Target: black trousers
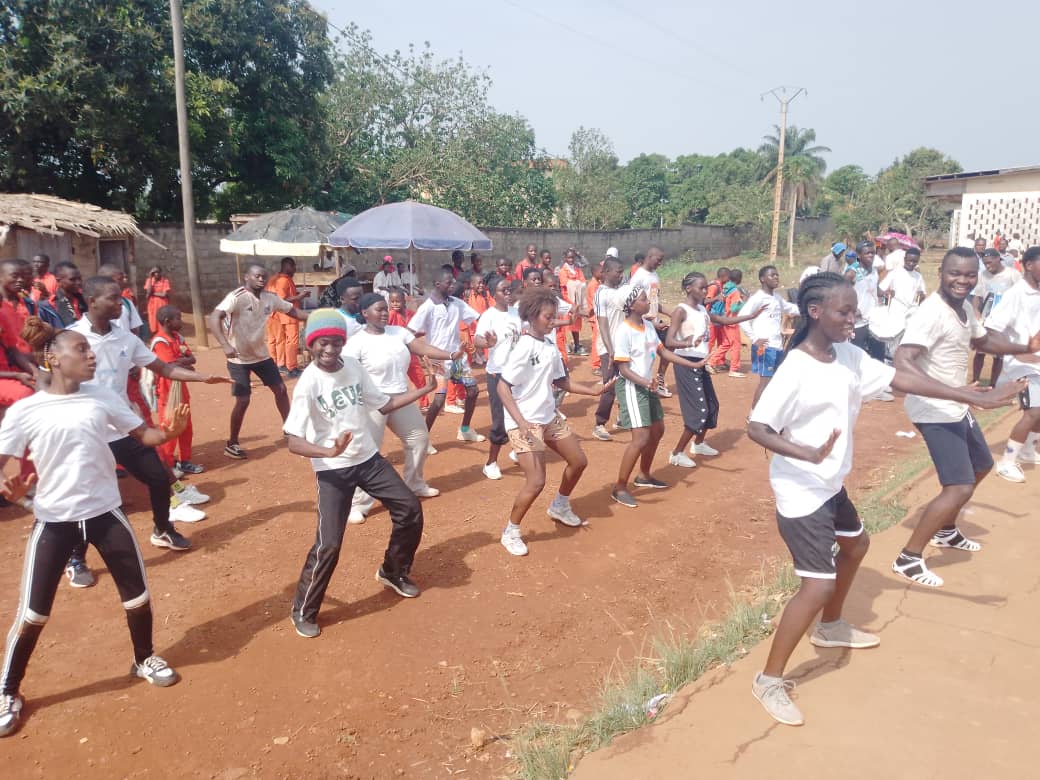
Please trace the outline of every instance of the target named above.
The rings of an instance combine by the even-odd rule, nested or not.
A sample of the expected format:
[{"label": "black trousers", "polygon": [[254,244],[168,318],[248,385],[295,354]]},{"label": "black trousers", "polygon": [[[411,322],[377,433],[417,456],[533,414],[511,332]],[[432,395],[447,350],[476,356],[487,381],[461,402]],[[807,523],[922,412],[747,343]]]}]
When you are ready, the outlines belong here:
[{"label": "black trousers", "polygon": [[[173,530],[173,526],[169,519],[170,513],[170,475],[160,458],[155,448],[145,446],[132,437],[128,436],[109,443],[109,447],[118,464],[124,468],[129,474],[148,487],[154,527],[159,532]],[[86,544],[82,542],[73,549],[70,561],[82,562],[85,558]]]},{"label": "black trousers", "polygon": [[389,463],[378,453],[365,462],[351,467],[316,472],[318,524],[315,542],[308,554],[302,570],[292,611],[310,622],[315,620],[338,561],[344,533],[354,491],[359,487],[384,505],[390,513],[392,531],[382,566],[385,573],[391,576],[409,573],[422,534],[424,519],[420,502]]},{"label": "black trousers", "polygon": [[486,373],[486,384],[491,417],[491,425],[488,438],[492,444],[501,446],[507,444],[509,439],[505,429],[504,416],[504,407],[498,393],[498,384],[501,379],[499,374]]},{"label": "black trousers", "polygon": [[[615,390],[612,386],[610,389],[601,395],[595,413],[595,419],[596,425],[605,425],[609,419],[615,400]],[[616,363],[612,362],[607,354],[600,354],[601,370],[610,362],[612,367],[610,372],[602,373],[602,383],[605,384],[615,377],[619,375],[619,369]]]},{"label": "black trousers", "polygon": [[27,544],[18,610],[13,626],[8,636],[0,683],[0,693],[12,695],[17,693],[38,638],[49,617],[64,568],[74,546],[89,543],[98,550],[114,581],[127,616],[135,659],[139,663],[152,655],[152,616],[143,560],[132,529],[124,514],[119,509],[79,522],[35,522]]},{"label": "black trousers", "polygon": [[885,361],[885,345],[871,334],[867,326],[862,326],[855,329],[852,343],[865,351],[868,355],[876,360]]}]

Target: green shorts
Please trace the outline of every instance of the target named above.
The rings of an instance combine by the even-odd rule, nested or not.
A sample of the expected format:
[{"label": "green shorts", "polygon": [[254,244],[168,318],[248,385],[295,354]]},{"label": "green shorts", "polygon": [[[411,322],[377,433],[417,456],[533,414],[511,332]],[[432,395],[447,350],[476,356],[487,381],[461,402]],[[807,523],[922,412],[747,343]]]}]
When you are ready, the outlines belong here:
[{"label": "green shorts", "polygon": [[660,397],[644,387],[633,384],[620,376],[615,387],[619,410],[619,422],[621,427],[629,429],[648,427],[653,423],[664,419],[664,412]]}]

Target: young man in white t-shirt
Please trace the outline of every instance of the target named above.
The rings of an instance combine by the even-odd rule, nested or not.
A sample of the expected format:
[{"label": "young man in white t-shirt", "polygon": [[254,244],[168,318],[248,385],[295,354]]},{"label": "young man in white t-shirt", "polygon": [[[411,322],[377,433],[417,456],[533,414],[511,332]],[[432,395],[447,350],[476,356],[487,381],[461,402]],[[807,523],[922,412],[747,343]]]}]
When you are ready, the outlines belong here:
[{"label": "young man in white t-shirt", "polygon": [[501,376],[504,360],[508,356],[523,330],[515,302],[516,291],[519,285],[510,279],[497,275],[490,278],[488,288],[494,304],[481,314],[474,333],[474,341],[477,349],[488,349],[488,355],[485,376],[492,423],[489,432],[490,445],[488,458],[482,470],[487,479],[497,480],[503,478],[497,461],[502,446],[509,441],[505,426],[504,409],[497,389]]},{"label": "young man in white t-shirt", "polygon": [[231,391],[235,401],[231,412],[229,436],[224,449],[225,457],[242,460],[248,456],[239,443],[241,427],[251,399],[250,375],[254,374],[272,391],[279,414],[284,422],[289,410],[289,397],[283,380],[267,346],[267,322],[276,311],[306,322],[307,314],[298,310],[293,304],[266,290],[268,273],[265,267],[251,262],[246,268],[242,286],[227,294],[208,317],[207,322],[210,331],[224,352],[227,359],[228,370],[233,382]]},{"label": "young man in white t-shirt", "polygon": [[[979,282],[972,294],[971,301],[980,320],[984,321],[1000,301],[1003,295],[1022,279],[1022,274],[1014,268],[1005,266],[999,253],[992,249],[986,249],[983,255],[984,268],[979,275]],[[980,380],[986,355],[977,351],[973,361],[971,381],[976,383]],[[995,386],[999,379],[1004,359],[1000,356],[992,356],[992,366],[989,381],[989,386]]]},{"label": "young man in white t-shirt", "polygon": [[[669,327],[663,317],[670,317],[671,310],[663,306],[660,297],[660,279],[656,271],[664,261],[664,251],[654,245],[648,249],[642,265],[632,275],[628,286],[635,288],[640,286],[646,289],[650,307],[646,318],[658,334],[658,341],[663,344]],[[658,395],[662,397],[671,397],[671,393],[665,384],[666,361],[662,358],[658,363],[657,375],[659,387]]]},{"label": "young man in white t-shirt", "polygon": [[[865,351],[876,360],[885,360],[885,346],[869,332],[869,315],[878,304],[878,290],[879,284],[877,270],[875,263],[876,255],[873,241],[863,241],[856,248],[862,272],[854,284],[857,295],[857,308],[854,344]],[[883,395],[884,400],[893,401],[892,395],[886,391]]]},{"label": "young man in white t-shirt", "polygon": [[298,635],[311,639],[321,634],[316,617],[337,564],[354,491],[360,488],[382,503],[389,511],[393,528],[382,566],[378,569],[375,579],[405,598],[414,598],[421,593],[409,574],[422,535],[423,511],[418,498],[379,452],[368,415],[373,411],[386,414],[415,402],[435,387],[431,377],[425,386],[391,397],[379,390],[357,360],[341,354],[347,338],[343,317],[332,308],[314,310],[306,325],[305,340],[313,358],[295,386],[291,408],[283,426],[291,453],[309,458],[316,474],[318,523],[316,538],[303,566],[290,616]]},{"label": "young man in white t-shirt", "polygon": [[[601,377],[604,384],[610,383],[618,374],[618,368],[613,359],[613,335],[625,317],[622,307],[626,293],[620,286],[624,271],[623,263],[616,257],[608,256],[603,262],[602,280],[594,295],[593,312],[597,320],[597,338],[595,346],[601,362]],[[591,435],[602,441],[610,441],[612,437],[606,427],[615,401],[614,384],[600,397],[595,413],[595,424]]]},{"label": "young man in white t-shirt", "polygon": [[444,363],[442,371],[438,374],[436,391],[426,415],[426,425],[431,432],[434,423],[444,407],[449,382],[462,385],[465,390],[465,402],[462,423],[456,435],[457,440],[467,442],[483,442],[486,438],[470,428],[479,390],[462,346],[459,327],[461,323],[470,324],[479,320],[479,313],[451,293],[456,283],[452,270],[443,269],[437,273],[431,294],[419,307],[409,323],[409,328],[418,335],[423,335],[431,346],[447,351],[454,356],[452,360]]},{"label": "young man in white t-shirt", "polygon": [[920,251],[912,248],[905,251],[902,264],[887,274],[878,285],[879,292],[888,294],[888,305],[894,317],[908,318],[916,306],[925,298],[927,291],[923,278],[920,273],[916,270],[920,260]]},{"label": "young man in white t-shirt", "polygon": [[[1001,375],[1000,384],[1017,380],[1028,380],[1019,397],[1022,415],[1011,431],[1001,459],[996,468],[997,474],[1010,482],[1021,483],[1026,479],[1018,462],[1040,464],[1040,456],[1035,447],[1040,431],[1040,354],[1008,358],[1005,370]],[[1040,333],[1040,247],[1032,247],[1023,254],[1021,279],[1002,295],[999,303],[985,320],[985,327],[1008,337],[1013,342],[1032,341],[1034,336]]]},{"label": "young man in white t-shirt", "polygon": [[885,266],[886,276],[904,266],[906,254],[908,250],[903,249],[898,239],[894,238],[890,238],[886,243],[887,253],[885,257]]},{"label": "young man in white t-shirt", "polygon": [[[973,552],[981,549],[981,545],[963,536],[956,526],[957,516],[974,493],[977,485],[993,468],[993,460],[983,434],[967,403],[908,395],[905,401],[907,415],[921,432],[937,471],[942,490],[925,508],[909,540],[891,567],[897,574],[914,582],[932,587],[942,587],[943,579],[929,570],[923,559],[924,546],[951,547]],[[917,372],[952,387],[964,385],[967,378],[969,356],[972,348],[992,354],[1022,354],[1032,351],[1027,344],[1019,344],[983,327],[967,299],[978,282],[978,262],[972,250],[956,248],[947,252],[940,267],[940,290],[928,298],[911,317],[894,359],[897,369],[904,372]]]},{"label": "young man in white t-shirt", "polygon": [[741,315],[761,315],[741,323],[739,327],[748,337],[751,343],[751,371],[759,377],[759,382],[754,393],[752,403],[752,409],[775,372],[783,353],[782,323],[785,316],[796,318],[799,314],[798,306],[784,299],[776,291],[780,284],[780,277],[776,266],[768,265],[759,269],[760,290],[751,295],[740,309]]}]

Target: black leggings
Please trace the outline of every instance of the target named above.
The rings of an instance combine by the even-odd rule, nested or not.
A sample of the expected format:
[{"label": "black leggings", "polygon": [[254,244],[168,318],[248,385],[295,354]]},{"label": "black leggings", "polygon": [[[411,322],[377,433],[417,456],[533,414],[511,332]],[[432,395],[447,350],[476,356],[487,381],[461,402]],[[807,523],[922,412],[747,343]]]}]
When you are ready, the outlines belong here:
[{"label": "black leggings", "polygon": [[152,615],[143,562],[134,534],[124,514],[116,510],[79,522],[35,522],[27,544],[18,610],[13,626],[8,636],[0,683],[0,693],[8,695],[17,694],[28,663],[43,627],[49,618],[58,585],[73,547],[86,541],[96,548],[107,566],[116,586],[126,613],[136,662],[140,663],[152,655]]},{"label": "black leggings", "polygon": [[338,561],[347,519],[355,489],[360,488],[379,501],[389,510],[392,530],[382,567],[385,573],[391,576],[409,573],[415,553],[421,539],[424,520],[420,502],[389,463],[381,455],[377,454],[357,466],[316,472],[317,490],[318,527],[315,542],[308,554],[301,574],[292,611],[310,621],[314,621]]},{"label": "black leggings", "polygon": [[[172,531],[173,526],[169,519],[170,511],[170,475],[154,448],[145,446],[130,436],[108,443],[117,463],[136,479],[148,487],[154,527],[157,532]],[[69,562],[85,562],[86,542],[74,546]]]},{"label": "black leggings", "polygon": [[492,423],[489,432],[489,439],[492,444],[502,446],[509,442],[504,423],[504,408],[497,389],[502,376],[488,372],[486,376],[487,391]]}]

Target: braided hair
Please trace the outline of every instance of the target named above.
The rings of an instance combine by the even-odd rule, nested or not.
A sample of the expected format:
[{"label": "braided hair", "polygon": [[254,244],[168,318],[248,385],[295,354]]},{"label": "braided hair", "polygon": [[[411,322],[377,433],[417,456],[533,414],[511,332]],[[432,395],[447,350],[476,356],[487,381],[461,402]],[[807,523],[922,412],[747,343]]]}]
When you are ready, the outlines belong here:
[{"label": "braided hair", "polygon": [[698,279],[707,280],[704,274],[698,271],[692,271],[685,275],[681,283],[681,287],[684,292]]},{"label": "braided hair", "polygon": [[809,315],[809,305],[819,305],[830,295],[831,291],[839,287],[851,285],[842,275],[831,272],[822,272],[807,277],[800,287],[798,293],[798,304],[801,320],[799,327],[791,339],[785,352],[785,356],[798,347],[808,335],[812,320]]}]

